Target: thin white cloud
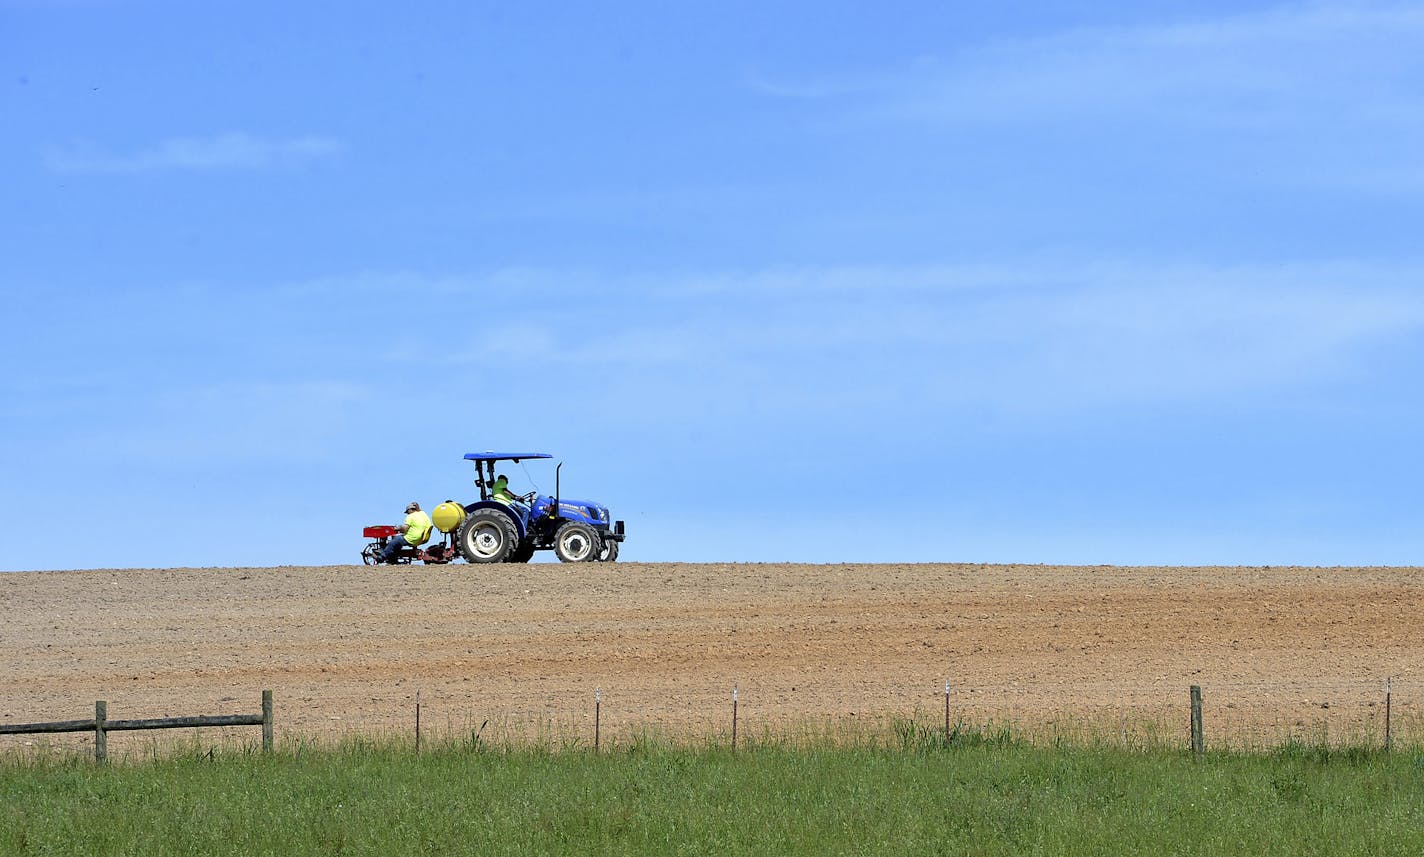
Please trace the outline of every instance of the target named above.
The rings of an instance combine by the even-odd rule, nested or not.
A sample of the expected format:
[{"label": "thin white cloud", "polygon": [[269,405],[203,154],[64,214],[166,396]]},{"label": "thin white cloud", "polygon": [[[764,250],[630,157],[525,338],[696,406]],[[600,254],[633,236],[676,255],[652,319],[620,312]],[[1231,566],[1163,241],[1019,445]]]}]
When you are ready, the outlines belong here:
[{"label": "thin white cloud", "polygon": [[362,413],[369,412],[378,394],[355,380],[266,382],[221,380],[205,386],[179,386],[158,390],[143,404],[149,417],[141,423],[129,424],[104,440],[107,449],[133,456],[153,456],[176,461],[200,461],[215,454],[237,459],[314,459],[326,455],[332,443],[344,433]]},{"label": "thin white cloud", "polygon": [[1160,27],[1079,30],[1031,41],[998,44],[943,63],[924,64],[905,77],[891,109],[905,115],[954,121],[959,118],[1038,122],[1083,117],[1176,122],[1209,122],[1260,128],[1299,118],[1341,118],[1341,113],[1372,124],[1417,123],[1418,117],[1402,106],[1419,101],[1414,81],[1424,40],[1424,10],[1417,8],[1314,5],[1284,7],[1267,12]]},{"label": "thin white cloud", "polygon": [[[232,351],[224,378],[237,386],[208,397],[182,392],[183,422],[206,424],[201,434],[226,435],[234,445],[276,443],[244,415],[291,410],[318,424],[322,413],[345,414],[358,395],[338,387],[277,391],[240,381],[313,360],[345,367],[343,380],[358,391],[416,377],[496,387],[507,411],[537,413],[553,400],[657,403],[628,410],[628,420],[707,420],[710,426],[753,416],[807,421],[886,409],[946,415],[967,407],[1023,419],[1129,409],[1156,402],[1212,406],[1280,393],[1317,391],[1324,402],[1354,381],[1398,372],[1397,360],[1415,360],[1424,329],[1424,267],[1359,263],[1227,266],[1094,263],[788,268],[741,272],[619,275],[598,271],[522,268],[475,274],[367,273],[244,290],[214,288],[205,299],[167,303],[181,312],[156,321],[154,335],[126,328],[127,366],[107,381],[87,365],[53,373],[43,387],[81,405],[103,386],[122,388],[134,365],[159,365],[183,342],[167,342],[158,331],[189,327],[181,313],[194,312],[193,324],[222,327],[219,341],[283,305],[292,318],[321,317],[322,326],[266,327],[269,343],[259,352]],[[376,346],[356,331],[369,330],[371,306],[396,295],[426,295],[430,309],[414,326],[388,331]],[[101,338],[105,311],[76,316],[74,337]],[[44,365],[63,365],[67,339],[56,337]],[[24,394],[0,411],[25,418]],[[0,381],[16,395],[31,389]]]},{"label": "thin white cloud", "polygon": [[1288,4],[1265,11],[1147,26],[1078,28],[1038,37],[995,41],[940,56],[921,56],[902,68],[871,70],[857,78],[772,80],[766,74],[746,75],[749,87],[768,96],[803,99],[845,97],[866,94],[889,115],[947,122],[998,120],[1040,123],[1068,117],[1119,116],[1133,122],[1145,114],[1175,119],[1253,122],[1271,121],[1284,112],[1346,109],[1353,115],[1383,122],[1417,122],[1417,81],[1424,44],[1424,7],[1395,4],[1318,3]]},{"label": "thin white cloud", "polygon": [[770,81],[765,74],[750,78],[749,87],[769,97],[823,100],[860,121],[932,127],[948,133],[975,131],[1044,134],[1046,145],[1087,136],[1109,147],[1177,148],[1215,175],[1230,173],[1239,181],[1382,194],[1417,193],[1424,163],[1424,94],[1417,85],[1424,74],[1424,8],[1417,4],[1332,2],[1282,5],[1269,10],[1143,26],[1079,28],[1038,37],[996,41],[915,59],[901,66],[869,70],[859,77]]},{"label": "thin white cloud", "polygon": [[53,150],[45,154],[45,165],[54,171],[128,173],[161,170],[203,170],[257,168],[310,161],[331,156],[341,151],[342,143],[329,137],[307,136],[282,140],[267,140],[243,133],[231,133],[206,138],[173,138],[135,153],[117,154],[88,145]]},{"label": "thin white cloud", "polygon": [[901,403],[926,396],[946,401],[975,401],[1020,409],[1058,409],[1108,403],[1214,398],[1246,391],[1314,384],[1353,371],[1370,348],[1424,329],[1424,299],[1413,285],[1418,276],[1350,266],[1332,268],[1162,268],[1119,265],[1051,270],[1014,269],[991,275],[961,271],[862,271],[863,287],[855,291],[846,272],[830,272],[831,289],[817,289],[814,274],[802,274],[803,287],[770,301],[765,286],[751,281],[739,297],[756,308],[756,323],[693,326],[678,337],[689,355],[718,355],[741,366],[778,365],[801,377],[820,363],[846,376],[846,367],[876,365],[884,369],[914,367],[913,371],[849,375],[869,398]]},{"label": "thin white cloud", "polygon": [[[413,339],[390,359],[482,365],[515,375],[537,366],[540,372],[591,373],[636,391],[656,389],[671,416],[682,406],[727,409],[753,396],[783,409],[823,413],[847,406],[982,405],[1005,411],[1055,412],[1163,401],[1208,402],[1251,392],[1308,388],[1371,371],[1371,360],[1424,331],[1424,270],[1362,264],[1214,267],[1120,264],[810,268],[652,278],[610,277],[588,272],[522,270],[467,278],[432,278],[430,288],[454,305],[483,304],[488,322],[475,332],[454,328]],[[519,309],[532,295],[579,294],[607,296],[597,307],[581,301],[575,313],[550,305],[532,322]],[[407,274],[394,280],[407,289],[417,277]]]},{"label": "thin white cloud", "polygon": [[813,79],[797,81],[775,79],[760,71],[748,68],[742,72],[742,81],[745,86],[757,93],[775,98],[810,101],[873,93],[883,89],[887,82],[882,76],[868,75]]}]

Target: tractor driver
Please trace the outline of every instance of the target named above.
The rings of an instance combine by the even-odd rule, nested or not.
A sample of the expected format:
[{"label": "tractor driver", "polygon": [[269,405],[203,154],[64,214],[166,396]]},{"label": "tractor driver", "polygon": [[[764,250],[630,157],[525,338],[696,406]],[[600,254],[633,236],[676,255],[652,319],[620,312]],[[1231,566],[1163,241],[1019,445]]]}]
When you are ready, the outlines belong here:
[{"label": "tractor driver", "polygon": [[529,511],[527,504],[529,498],[514,494],[509,490],[507,476],[500,474],[492,485],[492,499],[526,513]]},{"label": "tractor driver", "polygon": [[508,505],[516,500],[516,496],[509,490],[507,476],[499,474],[492,486],[492,499]]},{"label": "tractor driver", "polygon": [[428,540],[433,524],[428,514],[422,511],[418,503],[413,501],[406,508],[406,517],[403,523],[396,528],[400,535],[390,538],[381,558],[384,563],[394,563],[401,550],[406,546],[418,547]]}]

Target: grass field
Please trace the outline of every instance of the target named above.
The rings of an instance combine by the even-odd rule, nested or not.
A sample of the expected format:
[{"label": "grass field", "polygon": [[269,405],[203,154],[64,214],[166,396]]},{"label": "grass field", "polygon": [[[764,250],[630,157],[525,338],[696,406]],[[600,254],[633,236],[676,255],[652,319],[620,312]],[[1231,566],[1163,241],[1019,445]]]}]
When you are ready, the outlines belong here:
[{"label": "grass field", "polygon": [[74,755],[31,753],[0,756],[0,854],[700,854],[1424,854],[1424,753],[1290,744],[1262,753],[1209,753],[1199,762],[1173,749],[1132,750],[1067,742],[1045,747],[1020,742],[1006,731],[963,730],[948,746],[933,729],[905,723],[853,743],[758,739],[739,750],[638,739],[597,755],[586,748],[492,747],[476,739],[447,740],[417,756],[407,745],[358,739],[324,745],[290,745],[273,755],[195,746],[171,756],[101,767]]}]

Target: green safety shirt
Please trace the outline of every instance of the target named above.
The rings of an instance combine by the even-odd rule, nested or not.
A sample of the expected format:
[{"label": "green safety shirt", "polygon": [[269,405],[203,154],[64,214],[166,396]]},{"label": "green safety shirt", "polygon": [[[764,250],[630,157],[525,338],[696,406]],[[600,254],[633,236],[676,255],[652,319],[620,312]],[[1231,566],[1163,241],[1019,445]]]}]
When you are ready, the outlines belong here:
[{"label": "green safety shirt", "polygon": [[501,478],[496,480],[493,486],[492,496],[494,500],[507,504],[513,501],[516,497],[510,492],[509,492],[506,479]]},{"label": "green safety shirt", "polygon": [[407,515],[404,522],[407,528],[403,538],[412,546],[418,546],[427,542],[433,523],[427,513],[422,510],[418,510]]}]

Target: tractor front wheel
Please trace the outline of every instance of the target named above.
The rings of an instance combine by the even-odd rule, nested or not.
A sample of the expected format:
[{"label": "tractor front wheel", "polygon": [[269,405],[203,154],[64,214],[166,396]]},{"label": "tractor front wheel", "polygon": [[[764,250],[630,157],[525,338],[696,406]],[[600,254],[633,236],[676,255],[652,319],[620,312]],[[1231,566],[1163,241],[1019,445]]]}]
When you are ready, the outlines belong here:
[{"label": "tractor front wheel", "polygon": [[587,562],[596,559],[599,552],[599,538],[593,527],[577,522],[569,522],[560,527],[555,536],[555,553],[562,562]]},{"label": "tractor front wheel", "polygon": [[472,511],[461,526],[457,540],[463,557],[470,563],[495,563],[504,562],[513,549],[517,537],[513,522],[504,512],[489,508],[482,508]]},{"label": "tractor front wheel", "polygon": [[601,562],[615,562],[619,554],[619,543],[611,538],[603,542],[602,548],[599,552],[597,558]]}]

